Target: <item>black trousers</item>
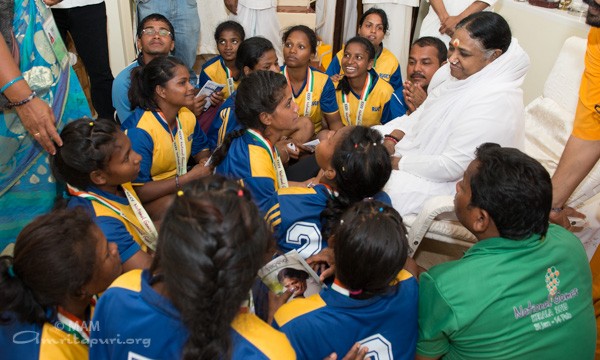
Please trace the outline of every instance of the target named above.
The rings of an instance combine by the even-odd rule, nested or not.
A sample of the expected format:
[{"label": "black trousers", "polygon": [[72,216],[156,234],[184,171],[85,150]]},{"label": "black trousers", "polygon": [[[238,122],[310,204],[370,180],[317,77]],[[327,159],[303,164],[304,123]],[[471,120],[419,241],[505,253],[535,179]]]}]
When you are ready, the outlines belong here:
[{"label": "black trousers", "polygon": [[63,39],[66,39],[67,32],[71,33],[77,51],[83,62],[90,79],[92,103],[99,117],[113,119],[114,113],[111,96],[113,77],[110,67],[108,52],[107,27],[106,7],[104,1],[102,3],[67,9],[52,9],[55,21]]}]

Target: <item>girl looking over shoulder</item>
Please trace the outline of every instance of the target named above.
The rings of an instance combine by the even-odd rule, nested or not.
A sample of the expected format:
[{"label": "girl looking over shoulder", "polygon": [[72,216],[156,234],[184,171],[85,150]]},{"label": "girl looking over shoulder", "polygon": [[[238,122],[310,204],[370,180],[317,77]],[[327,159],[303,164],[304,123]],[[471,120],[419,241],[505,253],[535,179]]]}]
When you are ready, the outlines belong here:
[{"label": "girl looking over shoulder", "polygon": [[83,207],[91,216],[109,242],[116,244],[125,271],[136,268],[148,268],[151,262],[151,257],[147,252],[156,248],[157,231],[132,187],[131,183],[138,175],[142,158],[133,150],[129,139],[117,126],[113,121],[104,119],[93,121],[89,119],[78,119],[65,127],[61,134],[63,145],[51,159],[53,175],[58,179],[66,183],[70,197],[68,207]]},{"label": "girl looking over shoulder", "polygon": [[[129,97],[133,107],[138,107],[135,112],[123,125],[132,144],[133,149],[142,156],[140,172],[134,183],[137,193],[153,220],[160,221],[171,196],[182,186],[191,181],[205,176],[213,172],[210,166],[204,166],[210,154],[206,137],[190,108],[194,106],[195,90],[189,82],[189,72],[181,60],[171,56],[159,56],[146,65],[133,70]],[[191,156],[196,164],[188,171],[188,162]]]},{"label": "girl looking over shoulder", "polygon": [[0,343],[3,358],[14,359],[87,359],[88,353],[90,322],[95,302],[94,295],[103,292],[121,272],[121,264],[116,245],[107,241],[102,232],[89,216],[82,209],[60,209],[39,217],[23,228],[16,240],[13,256],[0,256]]}]

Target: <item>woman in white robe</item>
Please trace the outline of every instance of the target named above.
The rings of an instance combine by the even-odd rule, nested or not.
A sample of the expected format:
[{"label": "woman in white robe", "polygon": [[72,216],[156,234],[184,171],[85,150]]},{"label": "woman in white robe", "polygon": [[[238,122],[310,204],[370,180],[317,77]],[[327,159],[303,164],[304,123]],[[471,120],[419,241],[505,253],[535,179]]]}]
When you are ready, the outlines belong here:
[{"label": "woman in white robe", "polygon": [[510,147],[522,148],[524,140],[524,115],[523,94],[520,87],[529,67],[529,57],[511,35],[509,26],[500,15],[489,12],[481,12],[471,15],[460,22],[450,44],[448,62],[436,72],[429,87],[429,94],[423,105],[410,115],[397,118],[384,125],[375,127],[386,136],[384,143],[398,161],[384,190],[390,195],[394,207],[403,215],[419,212],[427,198],[439,195],[454,195],[455,184],[462,176],[469,163],[474,159],[475,149],[482,143],[491,142]]}]

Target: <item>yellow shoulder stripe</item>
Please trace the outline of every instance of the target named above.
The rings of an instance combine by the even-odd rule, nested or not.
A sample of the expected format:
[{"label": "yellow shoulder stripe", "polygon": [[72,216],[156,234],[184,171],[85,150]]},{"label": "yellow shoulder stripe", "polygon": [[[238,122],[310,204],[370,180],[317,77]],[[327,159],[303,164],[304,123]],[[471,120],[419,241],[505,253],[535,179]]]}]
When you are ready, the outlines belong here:
[{"label": "yellow shoulder stripe", "polygon": [[398,274],[396,278],[396,280],[401,281],[407,280],[413,277],[413,276],[411,273],[404,269],[402,269]]},{"label": "yellow shoulder stripe", "polygon": [[323,307],[327,305],[326,304],[319,294],[315,294],[305,299],[297,299],[285,304],[275,313],[274,318],[277,323],[280,327],[284,325],[295,318]]},{"label": "yellow shoulder stripe", "polygon": [[268,359],[296,359],[295,352],[286,336],[282,333],[274,329],[254,315],[247,313],[240,313],[234,320],[232,324],[233,329],[235,330],[243,337],[262,352]]},{"label": "yellow shoulder stripe", "polygon": [[273,163],[269,154],[267,150],[257,145],[253,145],[249,144],[248,149],[250,162],[251,174],[252,177],[262,177],[271,178],[277,185],[276,175]]},{"label": "yellow shoulder stripe", "polygon": [[109,288],[118,287],[130,290],[137,292],[141,291],[141,282],[142,269],[135,269],[121,275],[111,284]]}]

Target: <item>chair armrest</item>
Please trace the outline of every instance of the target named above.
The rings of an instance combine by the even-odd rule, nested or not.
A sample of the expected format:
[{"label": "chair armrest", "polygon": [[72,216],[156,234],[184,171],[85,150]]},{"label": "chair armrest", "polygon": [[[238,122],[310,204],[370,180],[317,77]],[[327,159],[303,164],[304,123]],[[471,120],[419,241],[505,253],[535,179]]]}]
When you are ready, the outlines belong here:
[{"label": "chair armrest", "polygon": [[416,251],[422,240],[437,216],[441,214],[454,211],[454,196],[436,196],[426,201],[421,211],[410,225],[410,229],[408,233],[409,252],[409,256],[412,256]]}]

